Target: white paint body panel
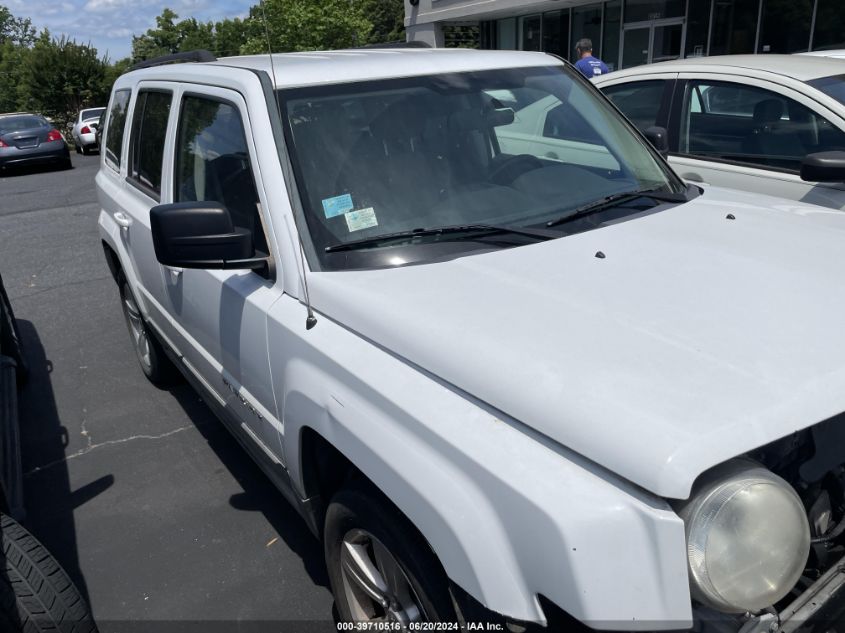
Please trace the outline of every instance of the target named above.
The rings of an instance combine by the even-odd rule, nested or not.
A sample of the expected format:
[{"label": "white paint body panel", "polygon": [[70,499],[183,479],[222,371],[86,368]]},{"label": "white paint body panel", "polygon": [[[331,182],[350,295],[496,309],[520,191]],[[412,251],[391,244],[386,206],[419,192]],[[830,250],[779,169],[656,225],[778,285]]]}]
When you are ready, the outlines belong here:
[{"label": "white paint body panel", "polygon": [[[184,299],[208,309],[206,323],[184,323],[155,287],[168,273],[133,245],[135,226],[121,230],[111,216],[117,211],[151,206],[103,158],[98,176],[101,238],[115,250],[148,320],[170,335],[181,354],[219,364],[220,375],[207,381],[221,403],[232,407],[233,399],[220,388],[220,377],[241,378],[238,392],[273,418],[279,454],[300,497],[305,496],[300,438],[304,429],[313,429],[345,455],[417,525],[453,580],[491,610],[516,619],[544,622],[538,594],[596,628],[627,630],[679,629],[692,624],[683,524],[662,497],[685,498],[695,477],[714,464],[845,410],[845,339],[842,335],[845,216],[815,207],[710,188],[698,199],[670,210],[559,240],[438,263],[386,270],[308,274],[311,296],[320,323],[306,331],[297,234],[265,102],[255,73],[221,63],[153,68],[121,76],[114,89],[136,87],[140,80],[193,84],[192,91],[235,90],[245,100],[277,274],[275,282],[242,294],[255,310],[248,328],[232,319],[224,335],[241,353],[218,353],[209,336],[223,327],[223,289],[251,273],[208,273]],[[292,85],[375,77],[550,63],[540,54],[374,51],[284,56],[276,76]],[[246,58],[232,64],[269,70],[267,62]],[[255,368],[242,372],[247,354]]]}]

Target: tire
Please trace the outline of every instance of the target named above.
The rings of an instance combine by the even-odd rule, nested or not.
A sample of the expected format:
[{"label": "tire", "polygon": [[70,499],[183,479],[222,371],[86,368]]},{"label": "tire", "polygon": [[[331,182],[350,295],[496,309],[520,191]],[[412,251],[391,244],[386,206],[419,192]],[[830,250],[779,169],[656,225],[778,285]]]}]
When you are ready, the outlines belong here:
[{"label": "tire", "polygon": [[81,146],[80,151],[82,155],[87,156],[89,153],[88,149],[84,146]]},{"label": "tire", "polygon": [[145,322],[132,292],[125,279],[120,279],[120,291],[121,303],[131,342],[135,351],[140,367],[147,378],[155,385],[159,387],[167,387],[178,382],[180,375],[176,368],[167,356],[162,346]]},{"label": "tire", "polygon": [[96,633],[97,629],[86,603],[73,583],[55,559],[28,531],[8,516],[0,514],[0,528],[2,532],[3,567],[0,571],[0,631],[14,633]]},{"label": "tire", "polygon": [[81,154],[82,153],[82,149],[81,149],[79,144],[76,144],[75,146],[75,150],[77,154]]},{"label": "tire", "polygon": [[[385,621],[403,623],[407,629],[410,622],[458,622],[445,572],[431,549],[413,525],[374,487],[364,482],[355,482],[335,495],[327,508],[324,536],[325,558],[339,618],[342,622]],[[362,567],[354,562],[366,557],[378,574],[383,587],[390,587],[386,592],[376,591],[389,606],[385,608],[368,595],[343,567],[351,565],[360,573]],[[386,570],[400,573],[382,573]]]}]

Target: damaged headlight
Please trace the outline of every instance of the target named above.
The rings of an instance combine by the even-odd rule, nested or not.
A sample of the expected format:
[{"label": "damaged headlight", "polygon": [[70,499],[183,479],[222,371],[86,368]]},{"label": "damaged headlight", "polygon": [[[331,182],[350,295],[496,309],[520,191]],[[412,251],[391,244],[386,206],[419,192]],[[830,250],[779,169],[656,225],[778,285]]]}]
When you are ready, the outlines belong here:
[{"label": "damaged headlight", "polygon": [[703,476],[690,498],[678,511],[685,524],[692,596],[704,604],[724,612],[756,612],[779,601],[792,589],[806,566],[810,545],[809,525],[802,502],[792,487],[784,480],[755,462],[739,459],[727,463]]}]

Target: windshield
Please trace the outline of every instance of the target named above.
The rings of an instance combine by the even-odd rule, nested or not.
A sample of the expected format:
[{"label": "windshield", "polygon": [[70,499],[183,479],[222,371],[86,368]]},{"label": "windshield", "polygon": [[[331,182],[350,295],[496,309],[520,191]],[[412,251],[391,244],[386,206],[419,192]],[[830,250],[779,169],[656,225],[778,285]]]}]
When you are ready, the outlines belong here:
[{"label": "windshield", "polygon": [[46,121],[41,117],[29,115],[18,116],[0,117],[0,134],[5,134],[17,131],[43,127],[48,125]]},{"label": "windshield", "polygon": [[836,75],[807,81],[808,84],[845,105],[845,75]]},{"label": "windshield", "polygon": [[83,110],[80,115],[80,121],[86,121],[92,119],[98,119],[105,110],[105,108],[94,108],[92,109]]},{"label": "windshield", "polygon": [[[326,269],[344,268],[337,245],[387,234],[436,227],[480,224],[515,227],[540,227],[564,213],[613,194],[646,190],[681,192],[686,189],[651,149],[632,133],[632,128],[587,84],[567,68],[558,66],[437,75],[296,89],[279,92],[288,128],[286,132],[315,253]],[[389,242],[371,248],[393,248],[396,244]]]}]

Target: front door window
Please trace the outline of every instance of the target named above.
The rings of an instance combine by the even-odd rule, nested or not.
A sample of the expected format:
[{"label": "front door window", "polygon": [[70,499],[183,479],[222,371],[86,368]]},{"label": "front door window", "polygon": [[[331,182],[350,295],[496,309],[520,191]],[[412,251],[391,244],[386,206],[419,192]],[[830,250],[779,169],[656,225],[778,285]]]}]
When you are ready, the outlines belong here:
[{"label": "front door window", "polygon": [[757,87],[728,82],[691,81],[686,90],[680,135],[680,153],[707,159],[723,160],[799,172],[802,158],[810,153],[825,151],[840,151],[845,149],[845,134],[830,122],[802,104],[778,93]]}]

